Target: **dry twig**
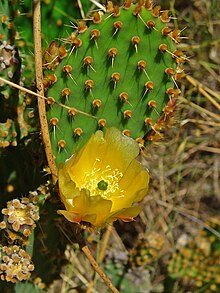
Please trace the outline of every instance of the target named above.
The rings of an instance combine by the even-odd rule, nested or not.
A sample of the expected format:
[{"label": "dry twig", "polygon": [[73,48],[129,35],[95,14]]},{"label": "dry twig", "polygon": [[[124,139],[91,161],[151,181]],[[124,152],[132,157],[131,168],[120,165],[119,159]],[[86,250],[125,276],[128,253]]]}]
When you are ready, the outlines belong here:
[{"label": "dry twig", "polygon": [[[44,96],[43,78],[42,65],[42,59],[41,36],[41,11],[40,0],[33,0],[32,4],[33,6],[33,27],[34,43],[35,65],[37,92],[40,96]],[[42,139],[44,144],[45,150],[46,155],[49,167],[51,171],[52,176],[54,183],[57,181],[57,170],[54,159],[52,151],[50,138],[49,133],[47,120],[46,116],[46,112],[45,101],[38,96],[38,104],[39,116],[41,128]]]}]

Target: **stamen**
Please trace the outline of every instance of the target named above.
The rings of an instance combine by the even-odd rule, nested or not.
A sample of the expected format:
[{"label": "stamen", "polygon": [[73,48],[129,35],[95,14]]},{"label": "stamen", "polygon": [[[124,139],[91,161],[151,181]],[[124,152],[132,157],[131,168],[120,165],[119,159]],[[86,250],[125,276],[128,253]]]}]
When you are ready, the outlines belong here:
[{"label": "stamen", "polygon": [[[120,197],[124,196],[123,194],[124,190],[119,190],[119,182],[122,177],[123,177],[123,173],[121,172],[117,169],[112,170],[109,164],[104,169],[96,168],[95,163],[91,172],[86,172],[85,175],[84,179],[82,183],[80,183],[80,188],[82,189],[84,188],[90,191],[90,195],[93,196],[101,195],[102,197],[107,199],[111,197],[111,195],[117,191],[120,193]],[[99,162],[98,159],[97,162]]]}]

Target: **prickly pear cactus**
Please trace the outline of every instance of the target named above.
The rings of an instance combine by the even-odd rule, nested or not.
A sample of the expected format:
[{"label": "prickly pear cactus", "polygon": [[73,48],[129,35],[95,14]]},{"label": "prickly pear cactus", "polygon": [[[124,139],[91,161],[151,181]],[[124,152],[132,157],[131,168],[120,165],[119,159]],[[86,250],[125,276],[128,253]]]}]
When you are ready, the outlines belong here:
[{"label": "prickly pear cactus", "polygon": [[145,238],[140,239],[133,250],[131,251],[129,261],[132,267],[140,267],[142,266],[147,268],[149,265],[158,260],[160,253],[161,249],[163,248],[164,242],[164,237],[156,232],[153,231]]},{"label": "prickly pear cactus", "polygon": [[12,4],[13,1],[9,0],[9,1],[2,0],[0,3],[0,14],[1,18],[0,25],[0,41],[5,40],[6,40],[9,42],[11,42],[14,37],[13,31],[14,32],[13,28],[14,22],[13,24],[14,14],[14,10],[11,8],[13,7]]},{"label": "prickly pear cactus", "polygon": [[185,281],[187,284],[191,284],[196,292],[219,292],[220,288],[220,250],[219,239],[220,223],[219,218],[212,218],[210,222],[207,223],[210,229],[209,231],[205,228],[200,231],[198,235],[185,246],[180,248],[174,252],[170,261],[169,262],[168,270],[169,274],[172,279],[177,279],[180,283]]},{"label": "prickly pear cactus", "polygon": [[68,158],[76,148],[80,148],[97,129],[114,126],[120,129],[125,135],[129,135],[143,144],[146,140],[150,141],[158,139],[163,135],[159,133],[168,123],[175,107],[177,96],[179,92],[175,81],[181,74],[180,66],[185,60],[183,53],[177,50],[175,45],[180,39],[178,30],[172,30],[168,24],[171,19],[168,10],[160,11],[160,6],[154,4],[150,1],[140,1],[135,5],[126,0],[123,7],[113,6],[112,2],[108,2],[106,9],[107,13],[103,15],[97,12],[94,13],[89,26],[83,21],[78,21],[78,33],[73,33],[65,40],[67,49],[69,45],[68,55],[59,65],[53,73],[47,76],[54,81],[48,91],[48,110],[47,114],[53,149],[58,164]]},{"label": "prickly pear cactus", "polygon": [[[17,146],[17,141],[22,138],[28,134],[28,126],[24,120],[23,113],[23,108],[22,104],[23,100],[23,97],[16,88],[9,88],[4,82],[0,81],[0,148],[2,147],[4,148],[10,145],[13,146]],[[14,11],[12,7],[12,1],[1,1],[0,6],[0,15],[1,19],[0,24],[0,76],[5,79],[16,84],[20,84],[22,80],[21,76],[22,70],[22,64],[18,49],[14,44],[16,33],[14,26],[14,19],[15,15]]]},{"label": "prickly pear cactus", "polygon": [[[65,263],[64,252],[66,243],[62,233],[59,230],[59,219],[56,212],[57,208],[57,202],[53,197],[53,202],[47,200],[50,196],[49,187],[44,185],[39,187],[36,191],[29,193],[27,197],[23,197],[20,199],[15,199],[7,202],[7,207],[2,209],[3,219],[0,223],[0,229],[1,233],[0,238],[0,278],[2,281],[0,284],[0,291],[3,292],[4,285],[10,283],[17,284],[14,291],[18,293],[23,284],[19,281],[26,281],[26,286],[35,285],[31,292],[41,292],[36,289],[43,289],[55,279],[59,277],[61,266]],[[45,275],[45,270],[51,273]]]}]

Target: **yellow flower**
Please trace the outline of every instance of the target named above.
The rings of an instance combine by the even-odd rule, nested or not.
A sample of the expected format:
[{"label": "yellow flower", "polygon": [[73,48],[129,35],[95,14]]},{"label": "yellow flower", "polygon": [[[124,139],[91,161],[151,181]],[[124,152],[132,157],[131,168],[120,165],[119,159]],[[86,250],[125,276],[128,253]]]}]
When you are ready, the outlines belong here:
[{"label": "yellow flower", "polygon": [[87,222],[96,227],[101,227],[106,223],[110,223],[118,219],[125,221],[132,221],[140,212],[140,207],[133,204],[143,199],[147,192],[149,180],[149,174],[136,159],[139,152],[139,148],[138,143],[131,138],[124,136],[117,128],[108,128],[104,137],[102,131],[97,131],[88,141],[78,154],[74,155],[59,167],[58,177],[59,191],[61,199],[65,206],[66,210],[59,210],[58,213],[64,215],[66,219],[74,223]]}]

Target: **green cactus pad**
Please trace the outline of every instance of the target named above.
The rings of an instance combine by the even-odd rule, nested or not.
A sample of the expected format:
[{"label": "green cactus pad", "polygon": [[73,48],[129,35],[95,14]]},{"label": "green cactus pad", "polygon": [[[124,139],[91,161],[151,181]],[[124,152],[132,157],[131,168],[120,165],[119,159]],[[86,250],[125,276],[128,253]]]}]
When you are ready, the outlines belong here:
[{"label": "green cactus pad", "polygon": [[[28,134],[28,126],[23,117],[23,96],[17,89],[10,87],[2,81],[0,81],[0,148],[4,148],[10,145],[13,146],[17,146],[18,141]],[[15,17],[14,8],[12,1],[1,1],[0,6],[0,77],[16,84],[22,84],[22,61],[17,47],[14,45],[16,34],[14,27],[14,21]]]},{"label": "green cactus pad", "polygon": [[167,118],[173,110],[178,89],[174,89],[175,84],[174,80],[177,73],[178,64],[183,62],[182,52],[176,51],[175,43],[177,36],[167,24],[170,18],[167,11],[160,12],[160,6],[152,6],[150,1],[142,2],[135,5],[127,1],[123,7],[113,7],[110,1],[107,6],[108,12],[101,17],[96,11],[88,29],[83,21],[78,24],[79,29],[78,34],[72,34],[66,41],[70,46],[68,55],[59,65],[54,72],[53,80],[55,81],[48,91],[48,110],[47,114],[53,150],[57,164],[68,158],[76,148],[80,148],[97,129],[114,126],[120,129],[124,133],[143,143],[143,138],[151,139],[149,135],[153,130],[155,135],[167,122]]},{"label": "green cactus pad", "polygon": [[13,5],[11,0],[6,1],[2,0],[1,2],[0,0],[0,41],[7,41],[9,44],[14,38],[13,34],[13,30],[14,22],[13,24],[14,12],[11,5]]}]

